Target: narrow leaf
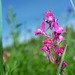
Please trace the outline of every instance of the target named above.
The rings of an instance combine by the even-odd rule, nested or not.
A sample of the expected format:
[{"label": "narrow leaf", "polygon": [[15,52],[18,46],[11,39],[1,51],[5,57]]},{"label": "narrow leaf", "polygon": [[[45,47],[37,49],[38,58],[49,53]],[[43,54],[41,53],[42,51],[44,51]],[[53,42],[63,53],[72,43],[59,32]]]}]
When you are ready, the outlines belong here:
[{"label": "narrow leaf", "polygon": [[66,54],[67,44],[64,52],[62,56],[61,62],[58,68],[57,75],[61,74],[60,73],[61,68],[63,60],[64,60],[65,52]]},{"label": "narrow leaf", "polygon": [[18,28],[23,24],[18,24],[17,23],[16,28]]},{"label": "narrow leaf", "polygon": [[0,1],[0,75],[3,75],[3,56],[2,49],[3,51],[2,46],[2,9],[1,4],[1,0]]}]

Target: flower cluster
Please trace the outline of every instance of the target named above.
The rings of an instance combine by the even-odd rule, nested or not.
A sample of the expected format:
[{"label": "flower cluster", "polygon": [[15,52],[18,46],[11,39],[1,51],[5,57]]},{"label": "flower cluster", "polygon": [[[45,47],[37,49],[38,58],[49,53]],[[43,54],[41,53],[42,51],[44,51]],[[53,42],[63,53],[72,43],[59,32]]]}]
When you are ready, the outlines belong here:
[{"label": "flower cluster", "polygon": [[[63,52],[64,54],[65,46],[59,47],[60,42],[67,39],[64,39],[66,38],[60,35],[62,33],[67,33],[66,30],[61,27],[60,28],[57,22],[59,20],[55,18],[53,14],[49,9],[47,13],[46,11],[46,18],[43,18],[44,20],[49,26],[47,30],[50,29],[51,35],[52,36],[47,35],[47,33],[45,31],[45,24],[46,23],[42,22],[41,27],[40,29],[36,29],[38,30],[34,32],[36,37],[38,35],[40,34],[43,35],[47,37],[47,39],[42,41],[43,43],[42,44],[46,45],[42,47],[40,49],[45,51],[49,60],[49,63],[53,62],[55,65],[57,69],[58,64],[59,66],[61,61],[62,55]],[[61,68],[61,73],[64,75],[64,70],[65,66],[68,66],[68,64],[67,64],[63,61]],[[58,57],[55,57],[55,55],[58,55]],[[54,32],[53,29],[53,27],[54,28]],[[55,43],[56,40],[56,45]],[[53,34],[52,33],[53,30]]]}]

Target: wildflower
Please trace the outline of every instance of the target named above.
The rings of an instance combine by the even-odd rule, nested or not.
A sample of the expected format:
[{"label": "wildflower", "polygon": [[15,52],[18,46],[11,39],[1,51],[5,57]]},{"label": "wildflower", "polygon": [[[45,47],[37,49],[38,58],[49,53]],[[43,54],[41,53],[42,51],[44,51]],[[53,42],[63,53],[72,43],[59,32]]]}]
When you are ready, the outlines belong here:
[{"label": "wildflower", "polygon": [[67,66],[69,65],[67,64],[63,61],[61,68],[62,69],[63,69]]},{"label": "wildflower", "polygon": [[49,24],[50,28],[51,26],[51,24],[54,18],[53,16],[53,12],[52,14],[50,10],[49,9],[47,13],[46,11],[46,15],[47,19],[45,18],[43,18],[45,22]]},{"label": "wildflower", "polygon": [[42,21],[41,28],[34,32],[35,33],[35,37],[36,36],[39,34],[43,35],[47,37],[51,37],[49,36],[48,36],[44,30],[45,30],[45,23],[43,22]]},{"label": "wildflower", "polygon": [[66,37],[60,36],[59,36],[55,39],[57,40],[57,44],[58,46],[60,42],[64,40],[68,40],[64,38]]},{"label": "wildflower", "polygon": [[[50,64],[52,61],[53,65],[54,63],[57,69],[57,65],[61,65],[60,64],[62,57],[63,52],[64,54],[65,46],[63,46],[59,48],[59,45],[61,41],[66,40],[68,39],[64,39],[66,38],[60,35],[62,33],[67,33],[66,30],[61,27],[60,28],[58,22],[57,24],[58,19],[55,18],[52,12],[48,10],[48,12],[46,12],[46,17],[48,18],[43,18],[44,20],[49,26],[47,29],[48,30],[49,28],[51,32],[51,36],[48,36],[45,31],[45,23],[43,22],[42,21],[41,28],[34,32],[36,36],[39,34],[43,35],[47,37],[47,39],[42,41],[43,43],[42,44],[46,45],[42,47],[39,48],[42,50],[44,50],[47,56],[47,58],[49,61]],[[68,66],[68,64],[67,64],[63,61],[61,68],[61,70],[60,74],[62,75],[63,74],[64,75],[64,67]],[[53,34],[55,35],[52,35],[52,31],[54,27],[54,31]],[[58,56],[57,58],[55,54],[59,55]],[[54,44],[54,43],[56,39],[56,44]]]},{"label": "wildflower", "polygon": [[33,54],[36,55],[37,55],[37,51],[34,51]]},{"label": "wildflower", "polygon": [[74,55],[73,60],[75,60],[75,56]]},{"label": "wildflower", "polygon": [[68,8],[67,9],[67,10],[69,13],[73,11],[74,10],[70,7]]},{"label": "wildflower", "polygon": [[55,53],[59,54],[64,53],[65,46],[62,47],[58,48],[60,49],[57,49]]},{"label": "wildflower", "polygon": [[44,43],[41,44],[47,44],[45,45],[50,46],[53,41],[53,40],[47,38],[47,40],[43,41],[45,40],[41,41]]},{"label": "wildflower", "polygon": [[36,36],[39,34],[45,35],[47,33],[44,32],[45,28],[45,23],[43,22],[42,21],[41,28],[34,32]]},{"label": "wildflower", "polygon": [[44,46],[39,49],[47,51],[50,49],[46,46]]},{"label": "wildflower", "polygon": [[3,62],[6,63],[7,62],[7,58],[10,57],[10,53],[7,51],[3,51]]},{"label": "wildflower", "polygon": [[53,23],[55,32],[57,32],[58,34],[65,33],[63,32],[67,33],[66,30],[61,27],[59,27],[58,23],[55,22]]}]

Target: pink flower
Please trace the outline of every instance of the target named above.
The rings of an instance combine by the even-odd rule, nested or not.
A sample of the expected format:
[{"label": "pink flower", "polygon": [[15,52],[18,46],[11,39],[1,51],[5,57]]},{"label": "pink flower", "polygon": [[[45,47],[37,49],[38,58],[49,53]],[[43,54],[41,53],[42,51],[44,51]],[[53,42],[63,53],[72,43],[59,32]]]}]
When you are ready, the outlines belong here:
[{"label": "pink flower", "polygon": [[38,34],[42,34],[43,35],[47,33],[44,32],[45,28],[45,24],[46,23],[42,22],[41,27],[40,29],[36,29],[38,30],[34,32],[37,37]]},{"label": "pink flower", "polygon": [[66,40],[68,40],[64,38],[66,37],[60,36],[59,36],[56,38],[57,40],[58,45],[61,41]]},{"label": "pink flower", "polygon": [[39,49],[47,51],[50,49],[46,46],[44,46]]},{"label": "pink flower", "polygon": [[53,40],[51,39],[46,38],[48,39],[44,41],[45,40],[41,41],[44,43],[41,44],[46,44],[47,45],[49,49],[54,47],[57,46],[52,44],[53,42]]},{"label": "pink flower", "polygon": [[34,31],[36,37],[39,33],[40,34],[43,35],[50,38],[51,37],[47,35],[45,31],[44,33],[45,28],[45,24],[46,23],[42,22],[41,27],[40,29],[37,29],[37,31]]},{"label": "pink flower", "polygon": [[53,20],[53,12],[52,14],[50,10],[49,9],[47,13],[46,11],[46,15],[47,19],[45,18],[43,18],[45,22],[49,24],[50,23],[51,24]]},{"label": "pink flower", "polygon": [[57,32],[58,34],[65,33],[63,32],[67,33],[65,29],[59,27],[58,23],[54,22],[53,24],[55,32]]},{"label": "pink flower", "polygon": [[[47,30],[50,29],[51,35],[52,36],[48,36],[45,31],[45,23],[43,22],[42,21],[41,28],[34,32],[36,36],[39,34],[43,35],[47,37],[50,37],[48,38],[47,39],[42,41],[44,43],[41,43],[46,45],[40,48],[40,49],[45,51],[46,55],[47,53],[47,58],[49,61],[49,63],[53,62],[51,63],[55,64],[56,68],[59,64],[60,65],[62,57],[62,53],[64,53],[65,47],[66,46],[63,46],[59,48],[59,45],[61,41],[66,40],[68,40],[64,38],[66,37],[60,36],[60,34],[65,32],[66,33],[67,33],[66,30],[60,27],[59,28],[58,22],[57,24],[58,19],[54,18],[53,14],[49,9],[47,13],[46,11],[46,17],[48,18],[43,18],[44,20],[49,26],[47,29]],[[69,65],[67,64],[63,61],[61,68],[61,70],[60,74],[64,75],[64,67]],[[54,31],[52,35],[52,33],[54,27]],[[55,55],[58,54],[58,56]],[[54,36],[53,37],[53,35],[54,35]]]},{"label": "pink flower", "polygon": [[54,22],[57,22],[58,20],[59,19],[53,18]]},{"label": "pink flower", "polygon": [[53,13],[48,14],[50,13],[46,13],[47,20],[51,21],[52,23],[53,19]]},{"label": "pink flower", "polygon": [[64,38],[66,37],[60,36],[58,35],[61,35],[56,33],[58,32],[54,32],[54,40],[58,40],[57,41],[58,46],[60,42],[64,40],[68,40]]},{"label": "pink flower", "polygon": [[41,41],[44,43],[41,44],[47,44],[45,45],[49,44],[49,46],[52,42],[52,40],[47,38],[47,40],[43,41],[45,40]]},{"label": "pink flower", "polygon": [[49,24],[48,20],[45,18],[43,18],[44,21]]},{"label": "pink flower", "polygon": [[60,49],[57,49],[55,53],[59,54],[64,53],[65,46],[62,47],[58,48]]},{"label": "pink flower", "polygon": [[74,55],[73,60],[75,60],[75,56]]},{"label": "pink flower", "polygon": [[61,68],[62,69],[66,68],[64,67],[67,66],[69,65],[67,64],[63,61]]}]

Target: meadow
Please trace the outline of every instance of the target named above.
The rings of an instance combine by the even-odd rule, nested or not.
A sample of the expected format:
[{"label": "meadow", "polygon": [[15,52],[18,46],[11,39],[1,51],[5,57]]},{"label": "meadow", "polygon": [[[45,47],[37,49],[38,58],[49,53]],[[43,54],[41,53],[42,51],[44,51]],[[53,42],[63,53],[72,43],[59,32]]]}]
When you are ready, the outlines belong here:
[{"label": "meadow", "polygon": [[[50,65],[49,62],[46,56],[45,57],[45,52],[40,50],[41,45],[42,41],[43,40],[47,38],[45,38],[40,35],[37,39],[33,38],[31,38],[31,40],[29,42],[25,43],[17,44],[17,47],[12,46],[10,47],[5,48],[4,50],[8,51],[9,53],[10,51],[11,56],[7,58],[7,62],[3,64],[4,68],[4,74],[7,75],[26,75],[24,74],[28,75],[32,75],[30,74],[35,75],[56,75],[57,71],[54,65],[54,64],[51,63]],[[72,26],[68,26],[67,28],[66,26],[67,34],[62,35],[66,37],[65,38],[68,40],[66,41],[61,42],[60,46],[65,45],[67,44],[67,48],[66,53],[64,58],[65,62],[69,64],[65,69],[65,75],[74,75],[75,73],[75,66],[74,68],[75,62],[75,50],[74,52],[75,46],[75,31],[74,31]]]},{"label": "meadow", "polygon": [[[6,14],[6,16],[5,17],[3,13],[3,20],[5,20],[6,23],[3,22],[3,24],[6,24],[3,27],[5,26],[8,28],[8,30],[6,29],[6,32],[3,28],[3,33],[2,32],[2,19],[1,0],[0,1],[0,33],[0,65],[0,75],[56,75],[58,73],[60,75],[58,71],[59,71],[61,67],[60,64],[63,64],[61,63],[62,57],[64,57],[63,60],[64,61],[69,65],[65,67],[64,70],[65,75],[75,75],[75,43],[75,30],[74,26],[75,22],[73,23],[72,23],[75,19],[75,11],[74,13],[75,8],[72,0],[70,0],[70,1],[72,5],[73,9],[72,8],[68,8],[66,12],[64,10],[64,12],[67,15],[62,15],[59,17],[58,15],[61,12],[57,13],[59,12],[56,13],[57,15],[56,17],[58,17],[60,18],[59,23],[61,23],[60,27],[64,27],[66,29],[67,33],[63,33],[63,29],[61,33],[60,30],[59,28],[56,28],[58,32],[56,32],[56,34],[52,40],[53,41],[53,49],[55,45],[56,47],[57,38],[61,39],[60,38],[59,36],[60,34],[66,38],[68,40],[64,40],[60,43],[58,48],[59,50],[59,47],[66,46],[66,51],[62,52],[59,54],[57,55],[57,54],[54,53],[55,55],[54,59],[53,57],[54,64],[52,63],[49,64],[49,58],[47,56],[45,51],[39,48],[45,45],[42,45],[42,40],[46,40],[47,38],[48,37],[43,37],[44,33],[39,30],[42,33],[37,33],[37,35],[39,34],[43,34],[36,37],[34,32],[36,28],[38,29],[40,25],[40,21],[43,21],[40,18],[45,16],[42,12],[41,16],[42,15],[41,17],[37,17],[37,22],[36,27],[32,26],[33,29],[27,29],[27,27],[26,25],[28,25],[24,19],[24,23],[22,18],[24,18],[25,19],[23,15],[24,15],[27,16],[26,20],[30,14],[29,8],[28,10],[29,12],[26,13],[29,15],[26,15],[25,13],[20,16],[19,15],[19,19],[21,16],[21,18],[18,22],[17,14],[14,12],[12,7],[10,6],[9,10]],[[53,27],[54,27],[52,22],[57,22],[57,18],[56,20],[54,16],[53,18],[52,15],[51,11],[48,11],[48,14],[46,14],[47,19],[48,18],[49,18],[48,21],[45,17],[44,20],[47,23],[46,26],[48,23],[50,28],[50,22],[51,22]],[[9,44],[5,47],[2,47],[2,44],[4,41],[4,39],[2,43],[2,38],[3,39],[5,38],[5,43]],[[59,65],[55,61],[57,56],[59,55],[60,60]],[[30,22],[29,22],[30,25],[28,26],[29,28],[31,24],[30,23],[34,22],[36,21],[32,21],[30,17],[29,18]],[[25,33],[24,33],[22,38],[21,36],[23,28]],[[54,12],[53,8],[51,9],[54,13],[59,9],[54,10],[56,11]],[[63,69],[61,69],[61,75],[62,75],[63,71]],[[27,35],[28,34],[30,35],[26,40]],[[55,62],[58,65],[58,66],[55,67]],[[59,69],[56,69],[56,67],[60,67]],[[41,26],[43,30],[45,28]],[[5,34],[9,33],[9,36]],[[2,36],[4,35],[2,34],[6,35],[6,37]],[[22,42],[19,42],[21,38]],[[65,56],[61,55],[65,53]],[[63,9],[61,10],[63,14],[63,10]],[[11,41],[12,43],[12,45],[10,45]],[[12,1],[11,3],[14,5]],[[32,10],[34,6],[35,5],[33,5]],[[51,48],[52,46],[48,46]],[[40,10],[39,7],[37,8]],[[53,29],[56,31],[55,28]],[[47,34],[51,35],[50,33]],[[34,13],[33,17],[35,15]],[[8,25],[7,27],[6,25],[9,24]],[[29,38],[31,39],[27,40]],[[54,48],[57,49],[57,47]],[[50,51],[50,50],[51,49],[47,50]],[[33,1],[31,4],[32,5]],[[33,14],[34,10],[32,13]],[[49,17],[48,17],[47,16],[49,15]],[[64,8],[66,7],[62,7]],[[38,11],[40,12],[42,11]],[[59,27],[58,25],[57,27]],[[46,28],[48,28],[47,26]],[[60,33],[58,33],[59,31]],[[47,45],[46,47],[48,47]],[[2,56],[3,54],[3,58]],[[2,68],[3,66],[3,70]],[[37,4],[37,1],[36,2]],[[41,6],[41,3],[40,4]]]}]

